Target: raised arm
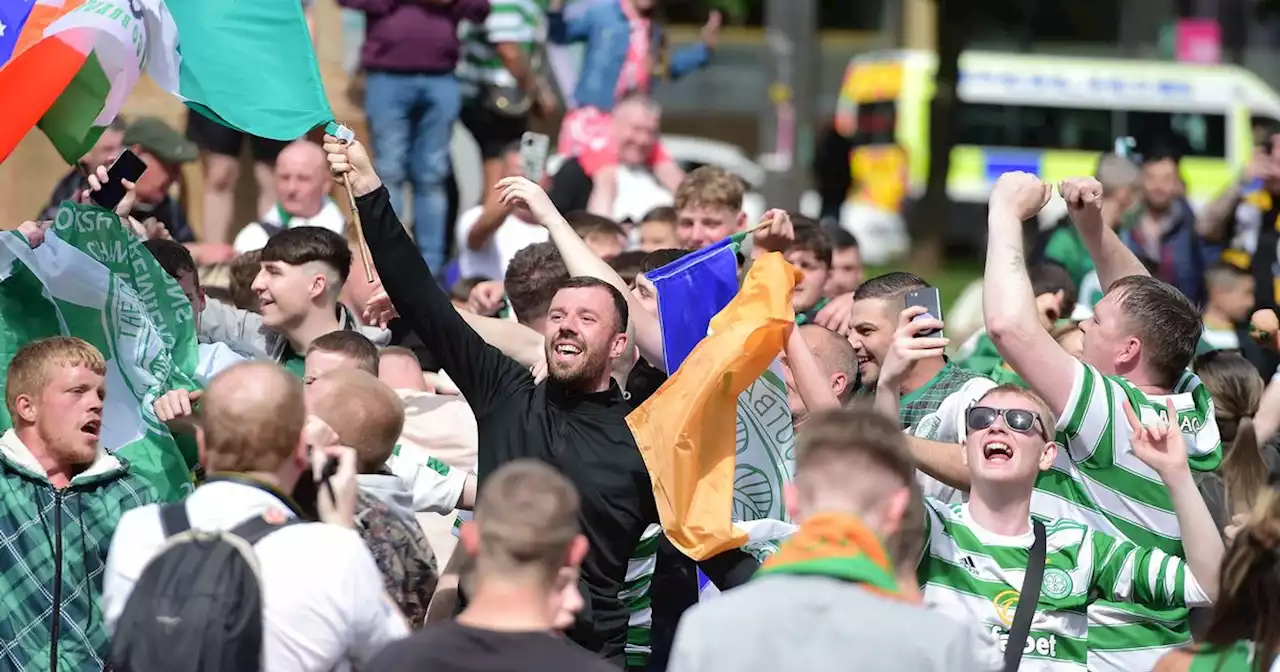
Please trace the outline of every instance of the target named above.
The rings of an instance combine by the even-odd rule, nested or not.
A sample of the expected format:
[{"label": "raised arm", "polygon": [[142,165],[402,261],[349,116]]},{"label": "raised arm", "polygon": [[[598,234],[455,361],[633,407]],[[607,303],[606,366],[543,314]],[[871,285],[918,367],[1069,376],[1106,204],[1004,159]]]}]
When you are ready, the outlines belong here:
[{"label": "raised arm", "polygon": [[1274,175],[1276,169],[1268,153],[1261,148],[1256,148],[1242,176],[1226,188],[1202,209],[1195,225],[1196,233],[1211,242],[1220,242],[1226,237],[1237,207],[1241,202],[1248,187],[1255,179],[1266,178]]},{"label": "raised arm", "polygon": [[[1210,602],[1218,595],[1220,568],[1225,549],[1217,524],[1199,492],[1191,472],[1186,441],[1177,423],[1178,415],[1171,398],[1166,400],[1166,420],[1153,427],[1143,426],[1130,405],[1125,403],[1125,413],[1133,433],[1130,441],[1133,452],[1137,457],[1158,473],[1168,490],[1179,525],[1186,562],[1195,580]],[[1189,586],[1187,592],[1187,602],[1197,602]]]},{"label": "raised arm", "polygon": [[1096,267],[1100,284],[1104,291],[1120,278],[1135,275],[1149,276],[1149,272],[1137,257],[1120,239],[1115,230],[1105,224],[1102,214],[1102,186],[1094,177],[1066,179],[1059,184],[1059,192],[1068,206],[1068,213]]},{"label": "raised arm", "polygon": [[661,334],[656,317],[647,312],[618,273],[592,251],[555,207],[545,191],[524,177],[505,178],[497,184],[502,191],[504,202],[516,200],[525,204],[538,222],[547,228],[552,242],[556,246],[572,276],[590,276],[604,281],[618,289],[627,300],[629,312],[628,337],[637,344],[642,356],[653,366],[663,368]]},{"label": "raised arm", "polygon": [[671,79],[677,79],[703,68],[709,63],[712,51],[716,45],[723,18],[722,12],[713,9],[709,14],[708,19],[701,29],[699,43],[681,49],[672,54],[669,65]]},{"label": "raised arm", "polygon": [[326,135],[324,145],[335,178],[349,177],[367,243],[385,290],[396,309],[455,382],[478,418],[482,418],[493,406],[522,385],[532,384],[532,378],[522,366],[487,344],[461,317],[439,285],[391,207],[388,193],[373,169],[368,154],[359,142],[345,143]]},{"label": "raised arm", "polygon": [[545,339],[543,335],[520,323],[505,319],[484,316],[468,311],[458,310],[459,314],[469,326],[487,342],[526,368],[545,362]]},{"label": "raised arm", "polygon": [[[990,197],[989,214],[988,252],[983,283],[983,309],[986,328],[1000,354],[1057,413],[1067,406],[1074,380],[1076,360],[1063,349],[1042,326],[1024,256],[1022,222],[1036,215],[1052,195],[1052,186],[1027,173],[1006,173],[999,178]],[[1094,213],[1082,218],[1097,217],[1100,226],[1101,185],[1091,178],[1080,178],[1069,191],[1076,201],[1068,200],[1075,222],[1077,212],[1088,209]]]}]

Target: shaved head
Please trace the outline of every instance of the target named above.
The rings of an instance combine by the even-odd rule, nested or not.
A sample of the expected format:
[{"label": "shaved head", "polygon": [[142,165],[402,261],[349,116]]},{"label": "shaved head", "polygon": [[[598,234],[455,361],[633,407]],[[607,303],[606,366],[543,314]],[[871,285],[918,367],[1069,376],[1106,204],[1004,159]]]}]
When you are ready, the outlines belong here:
[{"label": "shaved head", "polygon": [[318,145],[306,140],[298,140],[291,143],[281,150],[276,159],[277,168],[282,164],[307,167],[316,172],[327,173],[327,158],[322,148]]},{"label": "shaved head", "polygon": [[207,388],[202,400],[201,424],[208,471],[274,472],[295,453],[301,443],[306,411],[301,381],[278,365],[264,362],[251,362],[234,366],[219,374]]},{"label": "shaved head", "polygon": [[837,396],[841,404],[846,403],[855,391],[855,382],[857,378],[857,358],[851,343],[844,337],[835,332],[818,325],[808,324],[799,327],[801,335],[825,373],[830,377],[836,374],[843,374],[845,381]]},{"label": "shaved head", "polygon": [[293,216],[308,218],[315,217],[324,207],[326,194],[330,186],[326,154],[319,145],[305,140],[298,140],[286,146],[275,159],[274,180],[280,207],[287,213]]},{"label": "shaved head", "polygon": [[309,412],[322,420],[337,433],[342,445],[356,449],[358,456],[358,467],[361,473],[372,473],[381,468],[392,454],[402,432],[404,421],[404,404],[394,391],[375,376],[359,369],[338,369],[316,378],[307,389],[306,401]]}]

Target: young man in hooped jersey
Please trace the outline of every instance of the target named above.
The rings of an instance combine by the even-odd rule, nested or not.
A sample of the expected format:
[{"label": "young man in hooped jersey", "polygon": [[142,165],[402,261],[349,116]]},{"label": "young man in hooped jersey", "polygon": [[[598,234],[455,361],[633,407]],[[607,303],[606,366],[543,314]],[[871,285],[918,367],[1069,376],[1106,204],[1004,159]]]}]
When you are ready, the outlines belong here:
[{"label": "young man in hooped jersey", "polygon": [[[989,663],[998,670],[1017,608],[1034,538],[1030,500],[1038,477],[1052,466],[1058,451],[1051,432],[1056,422],[1044,401],[1033,393],[1009,384],[988,391],[968,412],[964,459],[970,472],[971,486],[968,503],[950,505],[927,499],[926,543],[917,572],[926,604],[963,622],[980,624]],[[1024,647],[1020,670],[1085,670],[1089,624],[1085,610],[1099,598],[1154,608],[1197,606],[1209,603],[1216,594],[1223,543],[1191,475],[1186,444],[1179,429],[1160,422],[1145,427],[1126,406],[1133,453],[1162,477],[1182,532],[1186,561],[1154,547],[1144,548],[1069,519],[1043,519],[1047,552],[1035,614]],[[1142,646],[1138,633],[1119,626],[1116,637],[1134,637],[1133,646]]]}]

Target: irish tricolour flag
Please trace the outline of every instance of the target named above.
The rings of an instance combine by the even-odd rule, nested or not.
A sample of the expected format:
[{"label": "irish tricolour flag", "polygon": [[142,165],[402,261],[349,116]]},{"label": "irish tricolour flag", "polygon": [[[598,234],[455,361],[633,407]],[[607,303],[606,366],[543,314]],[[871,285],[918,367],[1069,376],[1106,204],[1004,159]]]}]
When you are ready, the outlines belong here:
[{"label": "irish tricolour flag", "polygon": [[68,163],[77,161],[118,113],[143,71],[198,112],[227,126],[272,139],[293,140],[332,118],[299,0],[0,0],[0,100],[4,100],[0,123],[0,161],[4,160],[28,132],[39,126]]}]

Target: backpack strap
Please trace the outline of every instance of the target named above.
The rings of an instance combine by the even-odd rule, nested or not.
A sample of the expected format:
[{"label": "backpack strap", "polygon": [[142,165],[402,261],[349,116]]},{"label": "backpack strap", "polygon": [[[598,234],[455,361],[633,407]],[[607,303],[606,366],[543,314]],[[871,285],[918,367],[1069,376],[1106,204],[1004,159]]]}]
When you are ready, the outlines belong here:
[{"label": "backpack strap", "polygon": [[1042,522],[1033,519],[1033,528],[1034,540],[1029,554],[1029,558],[1014,617],[1004,653],[1004,672],[1013,672],[1018,670],[1034,614],[1037,610],[1046,558],[1047,544],[1046,530]]},{"label": "backpack strap", "polygon": [[287,526],[301,522],[299,518],[289,518],[280,523],[270,523],[263,516],[259,515],[253,517],[228,531],[228,533],[242,539],[251,546],[255,545],[268,535]]},{"label": "backpack strap", "polygon": [[191,529],[190,519],[186,510],[185,502],[180,502],[160,507],[160,517],[162,528],[166,538],[169,538],[187,531]]}]

